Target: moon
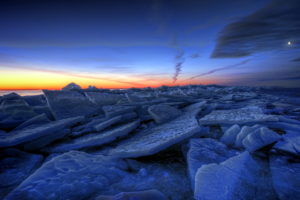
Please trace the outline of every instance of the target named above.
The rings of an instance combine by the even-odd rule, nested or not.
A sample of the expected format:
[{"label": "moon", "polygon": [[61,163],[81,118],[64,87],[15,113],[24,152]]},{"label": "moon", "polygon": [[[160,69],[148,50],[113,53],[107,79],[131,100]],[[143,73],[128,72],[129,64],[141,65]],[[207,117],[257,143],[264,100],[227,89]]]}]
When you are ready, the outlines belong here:
[{"label": "moon", "polygon": [[292,45],[291,41],[288,41],[288,44],[289,46]]}]

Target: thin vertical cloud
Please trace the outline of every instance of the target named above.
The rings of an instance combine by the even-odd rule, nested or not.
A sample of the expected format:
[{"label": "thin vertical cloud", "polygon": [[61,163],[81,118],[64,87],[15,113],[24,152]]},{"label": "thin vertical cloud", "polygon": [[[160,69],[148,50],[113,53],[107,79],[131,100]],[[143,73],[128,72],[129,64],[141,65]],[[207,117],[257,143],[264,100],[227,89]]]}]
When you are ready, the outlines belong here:
[{"label": "thin vertical cloud", "polygon": [[185,61],[185,53],[184,51],[178,44],[176,36],[175,35],[173,41],[172,45],[176,50],[175,61],[175,65],[174,67],[175,71],[173,77],[173,83],[175,83],[178,79],[178,77],[182,71],[182,68]]}]

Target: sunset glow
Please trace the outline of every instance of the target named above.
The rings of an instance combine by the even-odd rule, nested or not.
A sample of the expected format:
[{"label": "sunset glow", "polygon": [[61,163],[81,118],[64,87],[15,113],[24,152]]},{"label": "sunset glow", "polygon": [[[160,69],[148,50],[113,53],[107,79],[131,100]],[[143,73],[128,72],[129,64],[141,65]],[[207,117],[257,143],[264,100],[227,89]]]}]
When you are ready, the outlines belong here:
[{"label": "sunset glow", "polygon": [[[269,12],[277,12],[280,8],[280,4],[270,4],[269,0],[238,1],[234,0],[226,3],[214,0],[210,1],[133,1],[98,1],[88,0],[84,4],[80,1],[41,1],[29,0],[29,2],[21,1],[3,1],[0,5],[0,90],[43,89],[60,89],[69,83],[74,82],[85,88],[91,85],[101,88],[157,87],[163,85],[212,84],[262,86],[283,86],[294,87],[300,84],[299,73],[299,35],[295,28],[298,15],[298,5],[292,2],[286,6],[290,14],[288,19],[276,18],[270,18]],[[267,21],[270,29],[266,31],[262,26],[252,27],[262,21]],[[282,31],[282,24],[287,24]],[[219,10],[223,10],[221,17]]]},{"label": "sunset glow", "polygon": [[[158,87],[162,85],[174,85],[171,81],[165,80],[162,78],[157,77],[152,80],[144,78],[134,77],[122,77],[122,79],[115,80],[112,78],[99,77],[90,75],[86,75],[78,74],[70,75],[54,73],[34,71],[24,70],[8,70],[6,71],[2,71],[0,77],[0,90],[23,90],[46,89],[60,89],[69,83],[74,82],[79,85],[83,88],[86,88],[91,85],[100,88],[109,88],[113,89],[120,88],[129,88],[136,87],[134,88],[149,87]],[[203,79],[203,82],[195,81],[189,81],[177,83],[176,85],[197,84],[211,84],[216,83],[216,81],[207,79]]]}]

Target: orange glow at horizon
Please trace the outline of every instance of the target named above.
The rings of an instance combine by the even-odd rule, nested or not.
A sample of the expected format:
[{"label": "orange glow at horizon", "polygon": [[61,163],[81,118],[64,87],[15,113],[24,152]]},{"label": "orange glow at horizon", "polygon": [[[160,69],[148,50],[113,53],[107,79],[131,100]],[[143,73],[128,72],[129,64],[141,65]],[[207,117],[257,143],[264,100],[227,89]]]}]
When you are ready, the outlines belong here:
[{"label": "orange glow at horizon", "polygon": [[79,85],[83,88],[86,88],[90,85],[100,88],[118,89],[119,88],[131,88],[154,87],[158,87],[162,85],[166,85],[170,86],[175,85],[200,84],[214,84],[217,83],[209,78],[202,79],[200,83],[198,80],[186,81],[179,81],[172,85],[171,79],[167,79],[164,77],[157,78],[154,80],[149,81],[147,78],[131,77],[122,77],[122,81],[117,81],[109,79],[98,79],[86,77],[80,75],[76,76],[72,75],[46,72],[26,70],[6,70],[0,72],[0,90],[37,90],[44,89],[57,90],[62,88],[68,84],[73,82]]}]

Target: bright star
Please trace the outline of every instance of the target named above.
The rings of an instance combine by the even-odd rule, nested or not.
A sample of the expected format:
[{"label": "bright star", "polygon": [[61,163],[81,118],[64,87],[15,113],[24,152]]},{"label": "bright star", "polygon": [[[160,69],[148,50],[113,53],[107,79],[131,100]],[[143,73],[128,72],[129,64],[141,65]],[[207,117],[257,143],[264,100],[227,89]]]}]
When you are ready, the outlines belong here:
[{"label": "bright star", "polygon": [[288,41],[288,45],[292,45],[291,41]]}]

